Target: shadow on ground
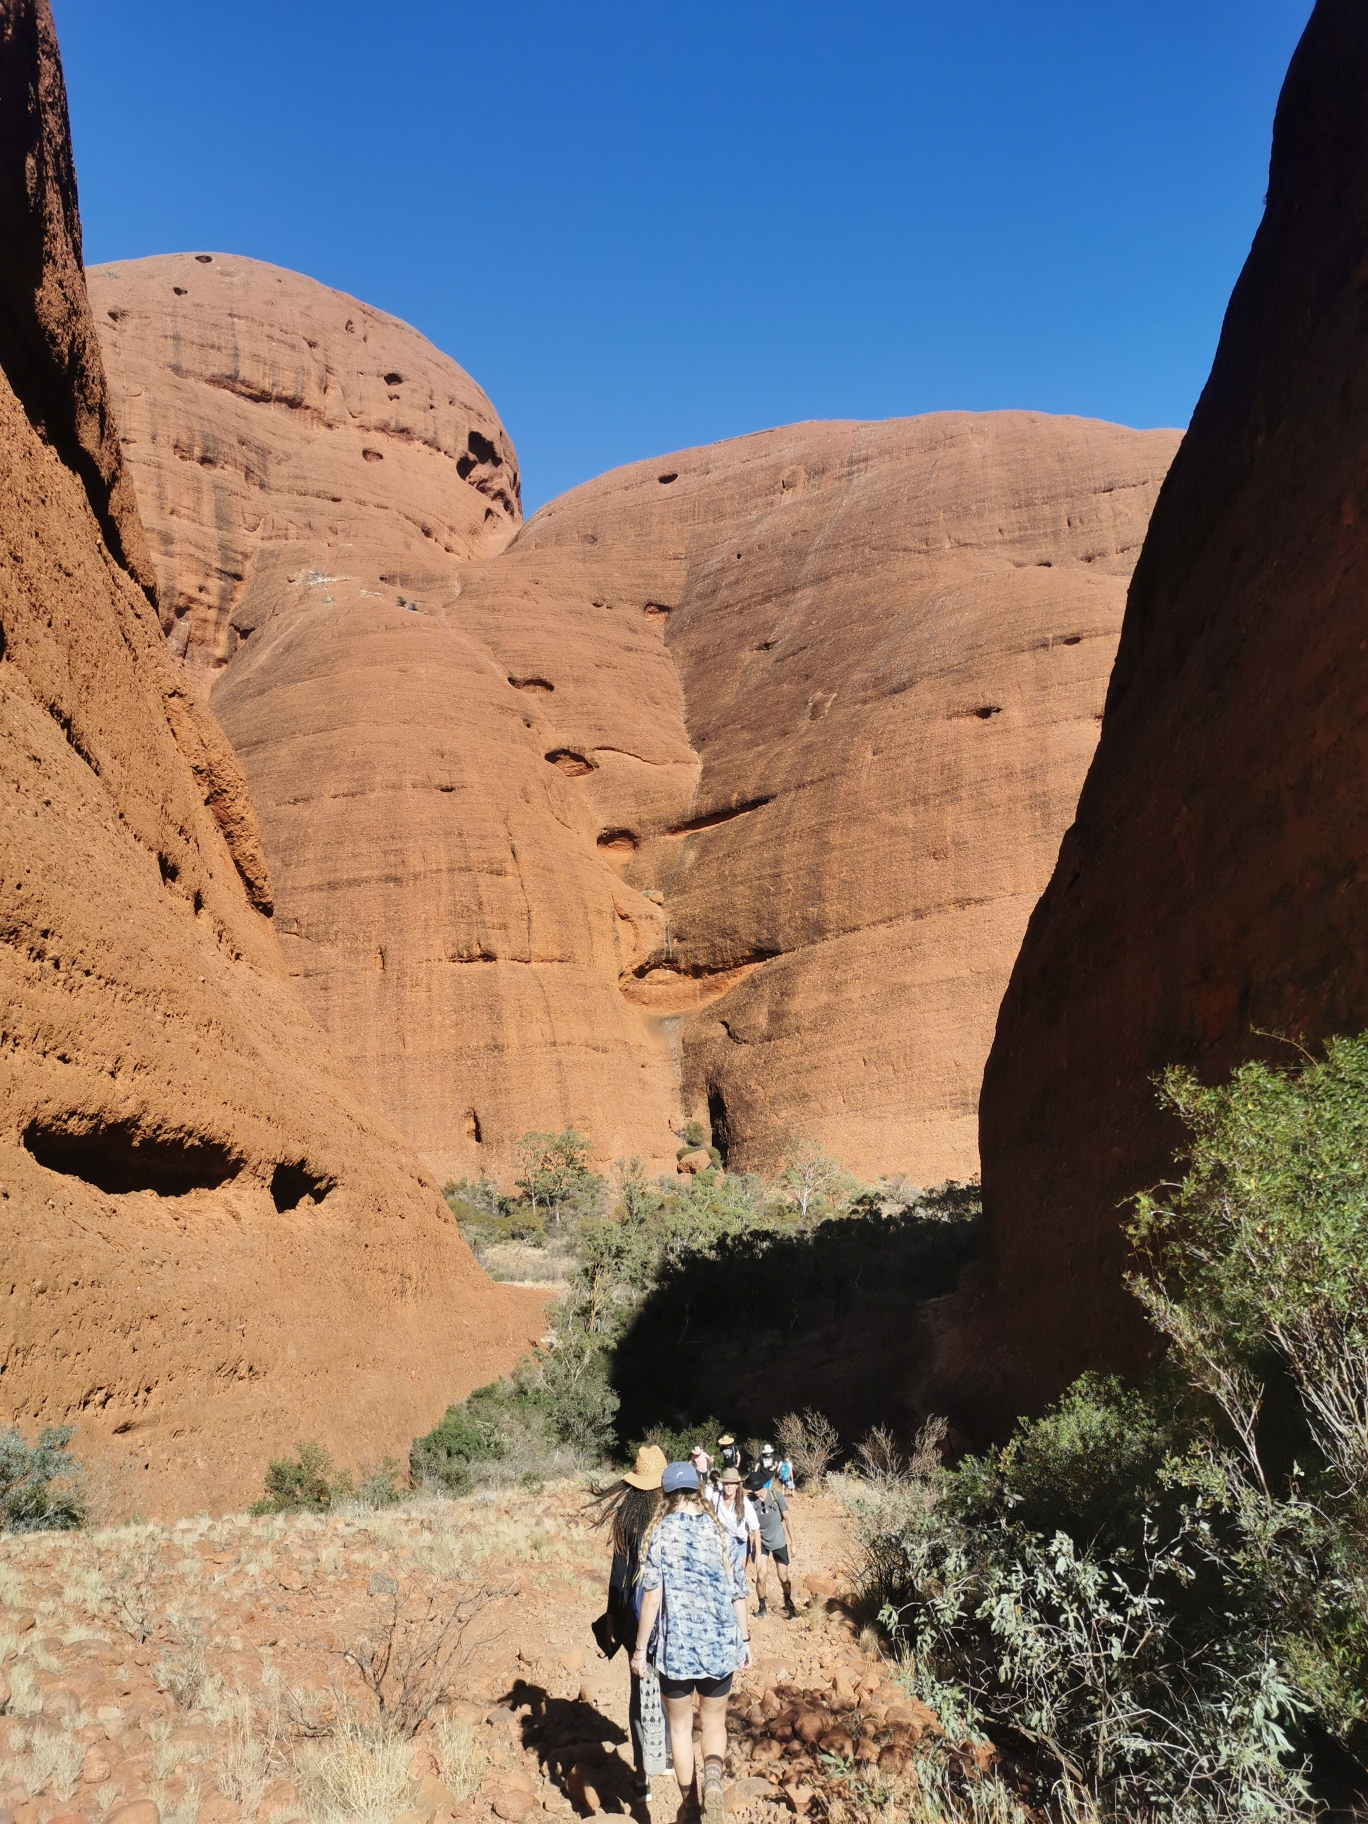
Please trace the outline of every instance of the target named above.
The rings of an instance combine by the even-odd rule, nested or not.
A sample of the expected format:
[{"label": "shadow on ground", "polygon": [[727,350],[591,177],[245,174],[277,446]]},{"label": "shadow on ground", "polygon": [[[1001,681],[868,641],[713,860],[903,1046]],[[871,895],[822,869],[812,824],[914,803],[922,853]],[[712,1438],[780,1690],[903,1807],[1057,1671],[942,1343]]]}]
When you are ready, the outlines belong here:
[{"label": "shadow on ground", "polygon": [[[625,1730],[586,1699],[556,1698],[539,1685],[519,1678],[501,1701],[515,1710],[527,1709],[520,1722],[523,1746],[536,1753],[546,1777],[585,1814],[595,1810],[628,1815],[650,1824],[648,1807],[633,1797],[633,1771],[611,1748],[628,1740]],[[585,1786],[592,1790],[593,1803],[586,1803]]]},{"label": "shadow on ground", "polygon": [[683,1429],[715,1413],[741,1436],[770,1433],[781,1413],[811,1406],[827,1414],[850,1446],[873,1425],[884,1424],[905,1435],[921,1420],[912,1395],[924,1303],[955,1291],[962,1270],[974,1256],[979,1227],[977,1187],[954,1187],[958,1194],[930,1209],[828,1220],[806,1234],[742,1234],[722,1242],[712,1257],[687,1259],[668,1272],[644,1301],[615,1352],[612,1380],[620,1401],[617,1432],[626,1444],[659,1424]]}]

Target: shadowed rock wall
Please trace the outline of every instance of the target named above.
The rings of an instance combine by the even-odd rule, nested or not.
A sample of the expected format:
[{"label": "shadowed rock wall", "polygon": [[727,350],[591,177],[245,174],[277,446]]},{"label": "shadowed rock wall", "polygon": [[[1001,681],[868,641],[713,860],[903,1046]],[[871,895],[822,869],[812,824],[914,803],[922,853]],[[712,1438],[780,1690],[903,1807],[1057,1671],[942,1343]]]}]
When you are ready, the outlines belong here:
[{"label": "shadowed rock wall", "polygon": [[1249,1055],[1293,1056],[1257,1033],[1278,1030],[1309,1043],[1368,1023],[1368,476],[1364,432],[1368,412],[1368,14],[1350,0],[1319,0],[1291,66],[1276,115],[1266,212],[1229,306],[1211,376],[1161,494],[1133,580],[1100,743],[1049,888],[1034,912],[1001,1012],[983,1086],[981,1133],[988,1250],[974,1283],[944,1317],[937,1394],[970,1423],[996,1425],[1050,1397],[1085,1366],[1133,1366],[1149,1347],[1136,1306],[1123,1289],[1122,1201],[1165,1175],[1180,1135],[1156,1109],[1152,1076],[1177,1060],[1214,1082]]}]

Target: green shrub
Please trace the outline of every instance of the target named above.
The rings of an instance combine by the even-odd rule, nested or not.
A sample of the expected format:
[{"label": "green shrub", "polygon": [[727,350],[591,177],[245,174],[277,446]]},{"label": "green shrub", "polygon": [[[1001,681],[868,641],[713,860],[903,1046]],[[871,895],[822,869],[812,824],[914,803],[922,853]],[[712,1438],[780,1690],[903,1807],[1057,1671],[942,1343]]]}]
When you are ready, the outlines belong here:
[{"label": "green shrub", "polygon": [[1141,1389],[1088,1375],[999,1450],[921,1473],[917,1489],[882,1490],[865,1518],[866,1591],[946,1702],[1009,1726],[1053,1755],[1065,1809],[1188,1820],[1310,1817],[1309,1747],[1328,1733],[1362,1766],[1368,1761],[1368,1038],[1331,1039],[1323,1057],[1284,1070],[1253,1062],[1214,1088],[1179,1069],[1164,1074],[1160,1095],[1190,1129],[1182,1179],[1138,1198],[1129,1232],[1138,1263],[1131,1284],[1169,1346],[1169,1367]]},{"label": "green shrub", "polygon": [[299,1441],[296,1457],[270,1461],[265,1476],[265,1493],[249,1510],[254,1514],[328,1510],[337,1492],[352,1492],[350,1478],[339,1477],[328,1451],[316,1442]]},{"label": "green shrub", "polygon": [[471,1487],[470,1464],[500,1458],[506,1450],[496,1419],[489,1410],[498,1391],[498,1383],[476,1390],[463,1404],[449,1406],[441,1420],[430,1432],[414,1440],[410,1450],[410,1471],[415,1484],[437,1486],[451,1493],[468,1493]]},{"label": "green shrub", "polygon": [[74,1427],[44,1427],[34,1445],[29,1448],[17,1426],[0,1431],[0,1509],[4,1530],[21,1533],[43,1530],[70,1530],[81,1526],[86,1515],[79,1489],[72,1484],[81,1466],[66,1454]]}]

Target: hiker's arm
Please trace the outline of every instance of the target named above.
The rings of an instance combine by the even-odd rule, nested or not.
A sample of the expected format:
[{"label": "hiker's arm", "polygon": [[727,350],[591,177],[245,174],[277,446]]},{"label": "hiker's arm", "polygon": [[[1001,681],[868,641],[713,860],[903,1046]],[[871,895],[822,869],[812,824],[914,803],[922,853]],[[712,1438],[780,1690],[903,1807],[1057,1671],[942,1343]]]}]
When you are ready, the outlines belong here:
[{"label": "hiker's arm", "polygon": [[636,1643],[631,1654],[631,1670],[639,1677],[644,1673],[646,1666],[646,1654],[651,1635],[661,1605],[661,1587],[643,1591],[637,1629]]}]

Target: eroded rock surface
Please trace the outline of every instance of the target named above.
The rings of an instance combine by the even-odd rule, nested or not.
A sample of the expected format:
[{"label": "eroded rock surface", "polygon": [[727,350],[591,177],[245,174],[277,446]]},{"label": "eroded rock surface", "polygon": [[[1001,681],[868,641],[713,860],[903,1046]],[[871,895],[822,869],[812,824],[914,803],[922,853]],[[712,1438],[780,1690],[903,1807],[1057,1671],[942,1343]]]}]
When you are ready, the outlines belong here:
[{"label": "eroded rock surface", "polygon": [[[111,362],[130,392],[131,460],[154,537],[181,604],[224,590],[206,555],[236,512],[289,523],[240,587],[255,606],[229,608],[212,702],[249,777],[277,892],[282,946],[308,1004],[439,1175],[508,1174],[518,1134],[572,1124],[593,1135],[602,1155],[672,1165],[681,1114],[708,1115],[733,1167],[773,1166],[792,1137],[810,1137],[866,1175],[905,1169],[925,1181],[974,1171],[976,1090],[1000,994],[1093,749],[1129,571],[1177,435],[1016,413],[793,427],[614,471],[550,504],[506,544],[514,519],[451,471],[462,425],[423,470],[426,521],[453,525],[477,502],[467,533],[424,542],[427,570],[391,592],[418,496],[372,497],[344,523],[295,511],[318,471],[369,487],[363,437],[321,423],[273,373],[315,337],[328,374],[345,365],[333,316],[364,309],[273,269],[218,255],[123,263],[92,276]],[[459,371],[411,331],[389,324],[383,360],[404,376]],[[501,458],[475,481],[496,490],[517,464],[491,413],[481,433]],[[190,662],[202,621],[188,608]]]},{"label": "eroded rock surface", "polygon": [[[9,1293],[2,1357],[5,1421],[79,1424],[79,1451],[124,1463],[141,1513],[210,1508],[252,1497],[269,1455],[313,1435],[350,1460],[402,1448],[453,1396],[510,1363],[541,1326],[536,1298],[492,1287],[478,1271],[417,1159],[368,1104],[291,987],[267,918],[271,888],[242,774],[223,736],[170,659],[154,611],[101,536],[113,520],[127,562],[136,519],[117,487],[117,445],[96,441],[90,462],[114,450],[105,503],[49,411],[42,441],[25,403],[75,388],[75,422],[105,390],[78,264],[34,288],[27,334],[0,329],[0,995],[0,1229]],[[2,92],[60,93],[61,80],[45,4],[8,7],[0,50]],[[23,147],[7,111],[0,190],[22,194],[14,162],[58,176],[28,192],[34,212],[77,219],[67,142]],[[50,134],[54,114],[39,110],[32,131]]]},{"label": "eroded rock surface", "polygon": [[1131,590],[1099,748],[1050,885],[1034,915],[1005,1000],[984,1082],[981,1129],[989,1247],[977,1288],[959,1303],[941,1346],[940,1390],[971,1423],[998,1424],[1048,1398],[1084,1367],[1136,1365],[1148,1347],[1138,1308],[1123,1288],[1123,1200],[1167,1175],[1181,1132],[1158,1112],[1151,1078],[1169,1062],[1186,1062],[1214,1082],[1251,1054],[1295,1062],[1296,1053],[1259,1035],[1278,1031],[1306,1042],[1368,1026],[1368,798],[1368,481],[1361,428],[1368,415],[1368,335],[1364,313],[1368,227],[1368,15],[1347,0],[1319,0],[1290,69],[1276,116],[1266,212],[1227,313],[1212,373],[1157,505]]},{"label": "eroded rock surface", "polygon": [[334,580],[394,604],[399,596],[441,601],[450,589],[451,562],[501,549],[522,519],[514,450],[483,392],[458,366],[394,318],[293,272],[221,254],[198,253],[122,262],[91,269],[90,291],[126,449],[133,464],[159,583],[162,618],[172,650],[204,690],[235,651],[280,610],[327,595]]},{"label": "eroded rock surface", "polygon": [[621,994],[677,1045],[686,1111],[708,1116],[732,1166],[772,1167],[792,1137],[809,1135],[865,1176],[905,1169],[924,1183],[974,1172],[977,1085],[999,999],[1037,888],[1046,877],[1093,748],[1129,572],[1177,434],[1005,412],[790,427],[616,471],[551,503],[464,590],[461,609],[513,676],[543,675],[556,689],[536,699],[542,746],[586,763],[570,780],[583,831],[628,885],[660,896],[666,921],[657,944],[620,979]]}]

